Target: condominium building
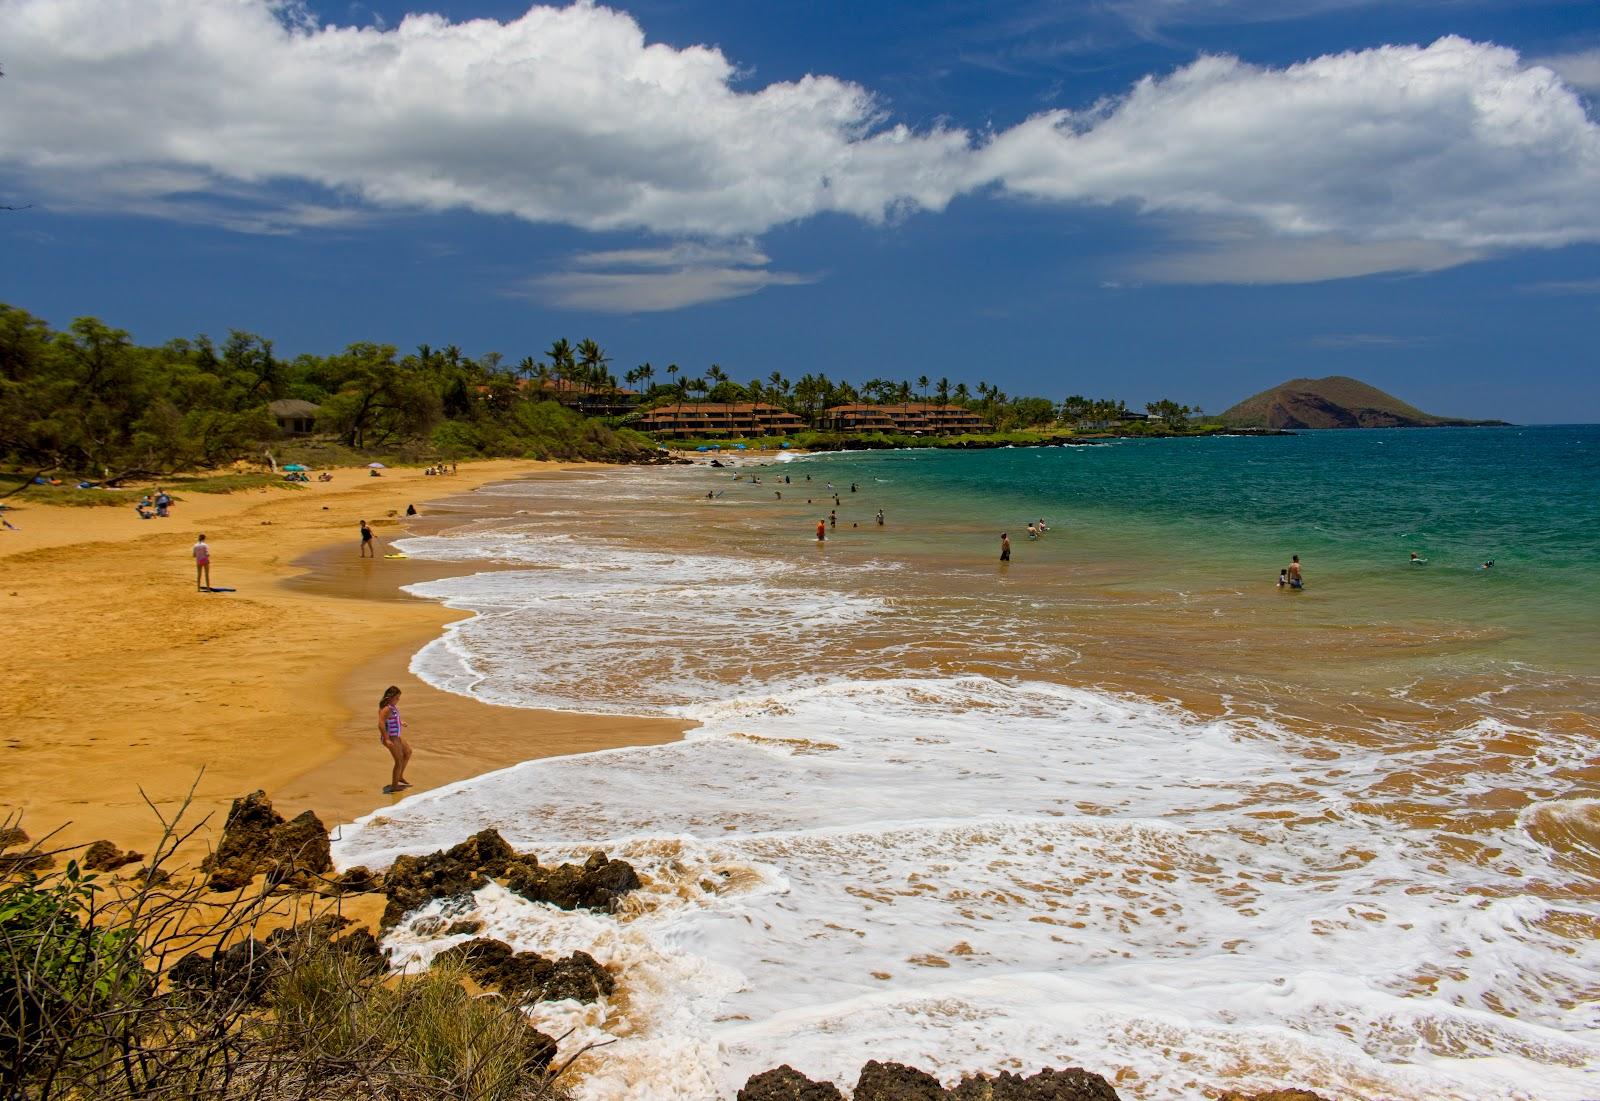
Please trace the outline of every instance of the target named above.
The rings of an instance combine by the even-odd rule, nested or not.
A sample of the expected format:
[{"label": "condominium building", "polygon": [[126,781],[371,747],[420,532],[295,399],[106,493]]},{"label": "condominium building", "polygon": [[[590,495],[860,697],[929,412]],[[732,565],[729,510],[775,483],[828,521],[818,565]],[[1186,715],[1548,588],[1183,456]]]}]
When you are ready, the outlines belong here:
[{"label": "condominium building", "polygon": [[780,435],[805,429],[805,423],[797,416],[771,404],[746,402],[726,403],[674,403],[647,410],[629,422],[629,427],[666,437],[695,437]]},{"label": "condominium building", "polygon": [[827,430],[843,432],[879,432],[951,434],[992,432],[992,427],[968,409],[952,404],[908,402],[881,405],[871,404],[851,404],[829,407],[823,414],[820,426]]}]

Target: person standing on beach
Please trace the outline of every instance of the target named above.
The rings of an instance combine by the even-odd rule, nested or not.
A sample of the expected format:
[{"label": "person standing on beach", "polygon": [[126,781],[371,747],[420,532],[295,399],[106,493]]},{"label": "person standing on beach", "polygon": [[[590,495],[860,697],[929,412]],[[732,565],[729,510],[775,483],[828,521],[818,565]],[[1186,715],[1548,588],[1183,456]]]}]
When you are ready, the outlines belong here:
[{"label": "person standing on beach", "polygon": [[360,523],[360,557],[375,557],[375,552],[373,544],[373,532],[366,520],[362,519]]},{"label": "person standing on beach", "polygon": [[1000,561],[1004,563],[1009,562],[1011,557],[1011,544],[1007,533],[1002,533],[1001,538],[1001,542]]},{"label": "person standing on beach", "polygon": [[378,719],[380,742],[389,752],[393,761],[391,782],[385,789],[386,793],[397,792],[413,785],[405,779],[404,771],[412,755],[412,750],[403,737],[403,724],[398,707],[401,689],[391,685],[385,691],[380,701]]},{"label": "person standing on beach", "polygon": [[196,563],[197,591],[209,591],[211,584],[209,571],[210,565],[210,549],[204,533],[200,533],[192,549],[192,555]]}]

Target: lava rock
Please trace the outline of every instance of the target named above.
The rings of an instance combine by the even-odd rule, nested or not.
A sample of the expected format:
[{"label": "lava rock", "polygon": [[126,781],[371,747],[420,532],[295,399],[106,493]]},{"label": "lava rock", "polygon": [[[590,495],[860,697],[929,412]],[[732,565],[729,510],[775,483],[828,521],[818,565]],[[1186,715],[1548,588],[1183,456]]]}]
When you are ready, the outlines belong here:
[{"label": "lava rock", "polygon": [[447,851],[446,856],[475,869],[492,878],[503,876],[507,865],[516,855],[511,847],[495,829],[485,829]]},{"label": "lava rock", "polygon": [[403,855],[396,858],[384,878],[384,890],[389,900],[379,923],[386,928],[397,923],[408,913],[436,898],[464,897],[486,885],[490,879],[475,867],[442,851],[419,857]]},{"label": "lava rock", "polygon": [[1283,1089],[1248,1095],[1235,1091],[1230,1091],[1222,1095],[1219,1101],[1328,1101],[1312,1091],[1297,1089]]},{"label": "lava rock", "polygon": [[551,960],[531,952],[519,953],[503,942],[489,938],[479,938],[450,947],[436,957],[436,962],[457,963],[481,986],[496,989],[508,996],[522,997],[528,1001],[569,999],[589,1003],[614,991],[614,981],[608,972],[589,955],[580,951],[560,960]]},{"label": "lava rock", "polygon": [[784,1065],[752,1076],[738,1093],[736,1101],[845,1101],[842,1093],[831,1082],[814,1082],[788,1065]]},{"label": "lava rock", "polygon": [[881,1063],[872,1059],[864,1065],[853,1093],[853,1101],[947,1101],[948,1095],[935,1077],[921,1070],[895,1062]]},{"label": "lava rock", "polygon": [[1001,1072],[993,1076],[979,1075],[965,1078],[946,1094],[951,1101],[1119,1101],[1117,1092],[1103,1076],[1077,1067],[1060,1070],[1046,1069],[1026,1078],[1010,1072]]},{"label": "lava rock", "polygon": [[88,846],[83,855],[83,866],[90,871],[111,871],[144,859],[143,854],[133,851],[122,852],[110,840],[98,840]]},{"label": "lava rock", "polygon": [[336,876],[325,885],[325,894],[350,894],[373,893],[383,889],[383,877],[372,872],[364,866],[355,866]]},{"label": "lava rock", "polygon": [[623,895],[639,887],[641,883],[633,867],[624,861],[608,859],[603,852],[594,852],[583,865],[563,864],[554,868],[545,868],[539,865],[536,857],[526,854],[516,857],[505,869],[506,887],[530,901],[549,903],[567,910],[582,908],[608,912],[615,910]]},{"label": "lava rock", "polygon": [[234,800],[224,824],[222,839],[216,851],[202,862],[202,868],[209,873],[208,885],[214,890],[237,890],[247,885],[255,875],[266,874],[270,882],[303,886],[332,869],[326,826],[309,810],[287,822],[274,808],[262,790]]}]

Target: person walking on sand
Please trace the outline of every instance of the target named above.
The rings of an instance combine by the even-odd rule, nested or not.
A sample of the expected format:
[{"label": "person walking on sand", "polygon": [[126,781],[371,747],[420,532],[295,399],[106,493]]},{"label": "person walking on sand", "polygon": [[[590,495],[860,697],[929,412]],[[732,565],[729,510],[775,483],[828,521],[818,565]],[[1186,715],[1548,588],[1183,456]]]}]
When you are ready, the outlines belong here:
[{"label": "person walking on sand", "polygon": [[360,557],[375,557],[375,551],[373,543],[373,532],[366,520],[362,519],[360,523]]},{"label": "person walking on sand", "polygon": [[384,692],[379,705],[378,719],[380,742],[389,752],[393,761],[390,784],[383,790],[387,793],[397,792],[413,786],[405,778],[404,773],[413,751],[402,735],[403,724],[398,706],[401,690],[398,686],[390,685]]},{"label": "person walking on sand", "polygon": [[1000,561],[1003,563],[1009,562],[1011,557],[1011,544],[1007,533],[1002,533],[1001,540]]},{"label": "person walking on sand", "polygon": [[210,567],[210,549],[204,533],[200,533],[192,549],[192,555],[196,563],[197,591],[209,591],[211,584],[209,571]]}]

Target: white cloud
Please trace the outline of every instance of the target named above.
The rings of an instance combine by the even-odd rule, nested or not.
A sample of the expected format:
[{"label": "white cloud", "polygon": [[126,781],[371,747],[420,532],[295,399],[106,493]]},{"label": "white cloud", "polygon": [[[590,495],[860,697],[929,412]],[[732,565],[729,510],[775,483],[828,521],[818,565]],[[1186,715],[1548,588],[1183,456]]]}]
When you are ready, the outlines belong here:
[{"label": "white cloud", "polygon": [[1600,92],[1600,47],[1534,59],[1534,63],[1547,67],[1555,72],[1570,86],[1588,92]]},{"label": "white cloud", "polygon": [[752,294],[769,286],[793,286],[816,282],[816,276],[769,270],[769,258],[751,245],[711,246],[686,243],[658,249],[631,249],[581,253],[571,258],[568,270],[531,277],[508,292],[569,308],[612,313],[662,312]]},{"label": "white cloud", "polygon": [[1326,237],[1300,240],[1264,238],[1176,252],[1137,263],[1130,270],[1143,279],[1161,283],[1210,284],[1230,283],[1279,284],[1309,283],[1394,272],[1419,273],[1446,269],[1477,259],[1481,253],[1426,241],[1349,242]]},{"label": "white cloud", "polygon": [[1509,50],[1446,37],[1427,47],[1397,46],[1326,56],[1283,69],[1263,69],[1229,57],[1206,56],[1164,78],[1144,78],[1127,95],[1083,112],[1055,111],[1039,115],[999,135],[979,155],[984,171],[1013,194],[1061,202],[1130,203],[1140,210],[1245,220],[1269,235],[1288,238],[1327,237],[1350,242],[1428,242],[1454,249],[1549,246],[1600,239],[1600,133],[1576,95],[1546,68],[1526,66]]},{"label": "white cloud", "polygon": [[584,3],[565,8],[533,7],[518,20],[453,22],[431,15],[410,15],[397,27],[308,27],[299,10],[265,0],[7,0],[0,4],[0,39],[7,47],[6,109],[0,116],[0,156],[56,192],[116,195],[129,172],[177,171],[217,182],[308,181],[372,204],[428,209],[460,208],[595,229],[638,228],[673,234],[742,235],[830,210],[878,221],[900,210],[940,209],[958,189],[968,150],[965,134],[885,126],[877,102],[862,87],[824,75],[737,92],[734,66],[716,48],[652,45],[627,14]]},{"label": "white cloud", "polygon": [[[1500,249],[1600,242],[1600,131],[1570,85],[1590,79],[1577,53],[1548,67],[1524,64],[1512,50],[1455,39],[1324,56],[1278,70],[1211,55],[1080,112],[1051,111],[981,138],[951,128],[917,132],[892,124],[868,89],[823,74],[743,91],[737,68],[717,48],[650,43],[632,16],[589,3],[532,9],[509,23],[410,15],[398,27],[314,25],[303,7],[281,0],[0,0],[0,32],[8,67],[0,116],[0,168],[51,202],[205,221],[253,232],[292,232],[393,211],[462,209],[597,230],[638,230],[680,239],[738,240],[828,211],[878,222],[912,210],[940,211],[957,195],[987,189],[1058,205],[1118,205],[1155,215],[1190,240],[1211,224],[1248,227],[1243,236],[1222,244],[1186,244],[1132,274],[1176,281],[1306,281],[1390,271],[1432,271]],[[735,252],[730,256],[639,253],[576,263],[565,294],[648,302],[707,301],[806,276],[772,272]],[[1208,0],[1209,9],[1244,10],[1235,0]]]}]

